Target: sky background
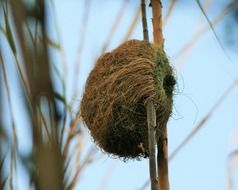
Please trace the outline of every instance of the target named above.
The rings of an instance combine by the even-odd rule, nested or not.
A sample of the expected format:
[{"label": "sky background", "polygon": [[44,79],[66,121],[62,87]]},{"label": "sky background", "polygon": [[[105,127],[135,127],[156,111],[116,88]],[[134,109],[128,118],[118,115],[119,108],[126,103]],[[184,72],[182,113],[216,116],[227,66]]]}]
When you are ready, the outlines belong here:
[{"label": "sky background", "polygon": [[[225,45],[229,33],[224,31],[227,27],[228,17],[218,24],[215,29],[232,61],[228,59],[211,31],[202,36],[188,54],[179,58],[173,57],[183,45],[190,41],[195,32],[200,28],[208,25],[206,19],[202,14],[195,1],[179,1],[175,6],[174,10],[167,24],[164,28],[165,49],[175,70],[178,83],[175,91],[173,113],[168,123],[169,155],[186,136],[210,110],[226,90],[238,76],[238,59],[237,48]],[[78,108],[87,76],[93,67],[96,58],[100,55],[102,47],[107,37],[122,3],[122,0],[91,0],[88,5],[89,9],[87,26],[85,25],[84,10],[86,1],[80,0],[54,0],[55,13],[50,5],[48,19],[49,34],[52,39],[61,43],[64,50],[65,67],[67,68],[67,75],[64,75],[66,82],[68,101],[73,101],[75,114]],[[208,122],[176,156],[169,164],[169,171],[171,190],[179,189],[208,190],[214,189],[219,190],[227,189],[227,178],[228,156],[230,152],[238,148],[238,103],[237,99],[238,89],[236,88],[227,97]],[[105,190],[138,190],[149,178],[148,160],[134,161],[125,162],[102,153],[97,159],[85,168],[81,175],[76,189]],[[107,52],[117,47],[122,42],[140,2],[135,0],[130,0],[116,32],[107,50]],[[25,139],[26,134],[30,134],[26,126],[22,125],[24,121],[20,110],[21,106],[16,102],[14,114],[18,124],[17,128],[19,136],[19,147],[21,152],[28,152],[31,147],[31,139]],[[214,18],[230,1],[213,0],[208,12],[209,18]],[[83,140],[85,148],[82,154],[82,159],[93,142],[86,128],[82,126],[84,130]],[[54,64],[58,66],[63,74],[65,69],[61,65],[62,58],[60,53],[52,48],[51,54]],[[23,169],[18,176],[19,189],[26,189],[26,175]],[[140,21],[130,39],[142,39],[142,27]],[[5,41],[0,42],[6,53],[4,57],[9,63],[13,60],[7,56],[10,50]],[[238,188],[238,175],[235,171],[236,161],[234,160],[231,166],[234,170],[234,190]],[[152,41],[151,14],[151,9],[147,7],[150,40]],[[75,85],[74,72],[76,63],[79,63],[79,71]],[[72,98],[74,88],[79,88],[76,97]],[[79,53],[80,43],[81,45],[84,39],[83,51]],[[13,95],[13,101],[18,102],[18,95]],[[168,4],[164,4],[163,12],[167,10]],[[82,40],[82,32],[86,32]],[[184,63],[183,67],[177,66]],[[8,68],[9,72],[15,72]],[[146,190],[151,189],[147,186]]]}]

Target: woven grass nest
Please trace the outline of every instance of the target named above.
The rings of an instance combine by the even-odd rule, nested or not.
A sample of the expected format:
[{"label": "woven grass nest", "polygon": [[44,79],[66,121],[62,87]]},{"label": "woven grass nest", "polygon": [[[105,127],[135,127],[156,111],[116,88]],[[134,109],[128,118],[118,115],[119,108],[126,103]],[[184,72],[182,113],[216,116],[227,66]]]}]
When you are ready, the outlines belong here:
[{"label": "woven grass nest", "polygon": [[148,137],[146,105],[149,99],[155,102],[157,122],[157,139],[160,135],[160,129],[166,126],[168,120],[171,113],[173,100],[173,91],[175,83],[174,74],[167,57],[164,51],[155,47],[147,41],[131,40],[124,43],[112,51],[103,55],[98,59],[94,69],[91,72],[87,80],[85,90],[81,104],[81,112],[83,120],[89,129],[94,140],[102,149],[110,154],[118,156],[125,159],[145,157],[149,155],[148,144]]}]

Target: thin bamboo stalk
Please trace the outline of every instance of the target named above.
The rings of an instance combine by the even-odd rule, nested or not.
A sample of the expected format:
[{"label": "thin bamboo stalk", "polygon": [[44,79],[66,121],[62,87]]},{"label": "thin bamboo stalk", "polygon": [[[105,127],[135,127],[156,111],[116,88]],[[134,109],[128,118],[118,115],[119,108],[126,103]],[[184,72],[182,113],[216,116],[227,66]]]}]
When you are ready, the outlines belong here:
[{"label": "thin bamboo stalk", "polygon": [[128,31],[122,41],[127,41],[129,39],[136,27],[139,19],[140,18],[141,10],[141,6],[139,5],[136,11],[135,16],[134,15],[132,22],[131,20],[131,24],[128,30]]},{"label": "thin bamboo stalk", "polygon": [[0,64],[2,67],[3,78],[4,80],[7,96],[9,107],[11,122],[13,138],[13,143],[11,147],[11,156],[9,180],[9,185],[11,190],[15,189],[14,188],[14,173],[16,169],[16,153],[18,149],[18,140],[16,131],[16,127],[14,117],[12,101],[11,96],[10,89],[7,77],[7,74],[4,62],[3,61],[1,54],[0,57]]},{"label": "thin bamboo stalk", "polygon": [[142,18],[143,32],[143,39],[149,41],[148,28],[147,24],[146,11],[146,4],[145,0],[141,0],[141,4]]},{"label": "thin bamboo stalk", "polygon": [[[157,178],[156,169],[157,171],[156,162],[156,139],[155,135],[156,131],[156,113],[155,109],[154,104],[152,101],[148,101],[148,102],[146,106],[147,114],[148,132],[149,152],[149,166],[150,176],[151,186],[151,190],[156,190],[157,188]],[[143,38],[145,41],[149,41],[148,29],[147,25],[146,10],[146,4],[145,0],[141,0],[141,6],[142,18],[143,34]]]},{"label": "thin bamboo stalk", "polygon": [[[159,181],[157,189],[160,190],[169,190],[168,166],[168,145],[167,134],[167,130],[166,126],[162,126],[161,131],[161,135],[160,139],[157,139],[157,157],[158,175],[158,179]],[[154,46],[162,49],[164,41],[163,37],[162,26],[162,4],[160,0],[151,0],[152,5],[153,23]]]},{"label": "thin bamboo stalk", "polygon": [[163,20],[163,25],[167,25],[166,24],[168,21],[171,15],[171,14],[173,11],[175,4],[177,1],[176,0],[172,0],[168,9]]},{"label": "thin bamboo stalk", "polygon": [[194,136],[207,122],[211,117],[216,110],[218,109],[221,104],[225,99],[234,89],[238,84],[238,78],[237,80],[233,82],[231,86],[229,86],[229,87],[224,93],[213,106],[206,116],[200,121],[197,125],[188,135],[178,146],[171,154],[169,158],[169,160],[172,160],[177,154]]},{"label": "thin bamboo stalk", "polygon": [[[193,36],[191,40],[190,40],[181,48],[172,56],[172,59],[177,59],[195,45],[198,40],[207,32],[211,29],[209,26],[205,25],[203,27],[199,27],[199,30],[196,31]],[[238,3],[238,1],[236,0],[234,0],[226,6],[211,22],[214,27],[221,21],[232,11],[237,7]],[[179,67],[178,65],[177,67]]]},{"label": "thin bamboo stalk", "polygon": [[104,43],[102,48],[101,53],[102,54],[106,51],[112,40],[121,22],[121,20],[123,16],[125,13],[126,9],[129,4],[129,1],[131,0],[123,0],[119,10],[116,17],[115,21],[114,21],[109,33]]},{"label": "thin bamboo stalk", "polygon": [[154,43],[155,47],[163,48],[163,41],[162,24],[162,5],[160,0],[151,0],[152,6],[152,12],[153,16],[152,20],[153,26],[153,31]]},{"label": "thin bamboo stalk", "polygon": [[147,115],[148,131],[149,149],[149,164],[150,174],[151,186],[151,190],[156,190],[157,188],[157,182],[156,165],[156,154],[155,156],[156,148],[156,140],[155,136],[156,122],[156,113],[155,109],[154,104],[152,101],[148,101],[146,108],[147,110]]},{"label": "thin bamboo stalk", "polygon": [[158,186],[158,190],[169,190],[169,183],[168,166],[168,146],[167,131],[167,127],[164,127],[164,130],[161,138],[159,141],[157,147],[158,145],[157,165],[158,163],[158,175],[159,181]]}]

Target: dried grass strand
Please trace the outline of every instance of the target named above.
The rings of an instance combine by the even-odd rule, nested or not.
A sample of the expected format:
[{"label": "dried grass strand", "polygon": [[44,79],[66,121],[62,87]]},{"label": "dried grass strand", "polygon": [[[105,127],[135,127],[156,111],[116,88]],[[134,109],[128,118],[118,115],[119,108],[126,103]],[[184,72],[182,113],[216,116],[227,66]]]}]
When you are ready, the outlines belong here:
[{"label": "dried grass strand", "polygon": [[178,1],[176,0],[172,0],[167,11],[166,10],[165,16],[163,20],[163,25],[165,26],[167,23],[174,9],[175,5],[175,3]]},{"label": "dried grass strand", "polygon": [[134,31],[137,25],[140,18],[141,12],[141,5],[138,5],[138,6],[135,13],[133,20],[132,19],[131,24],[127,32],[122,41],[124,42],[128,40]]},{"label": "dried grass strand", "polygon": [[[192,39],[181,48],[179,49],[177,53],[175,53],[172,57],[172,59],[177,59],[186,52],[193,47],[196,43],[204,34],[210,30],[210,27],[206,25],[207,26],[202,27],[198,30],[196,32],[193,36]],[[236,8],[238,4],[238,1],[234,0],[225,7],[212,21],[212,25],[215,26],[228,14]],[[176,65],[176,67],[181,67],[180,65]]]},{"label": "dried grass strand", "polygon": [[101,53],[102,55],[105,52],[111,42],[111,40],[112,40],[115,33],[121,22],[121,20],[123,16],[125,13],[127,7],[130,1],[131,0],[123,0],[118,12],[118,13],[113,24],[107,37],[102,48]]}]

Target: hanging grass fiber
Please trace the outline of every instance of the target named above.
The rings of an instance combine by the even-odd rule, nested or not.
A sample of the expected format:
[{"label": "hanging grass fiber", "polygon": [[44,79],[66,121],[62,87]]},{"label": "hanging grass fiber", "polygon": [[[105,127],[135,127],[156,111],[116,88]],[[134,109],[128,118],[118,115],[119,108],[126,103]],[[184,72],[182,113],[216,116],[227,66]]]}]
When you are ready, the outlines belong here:
[{"label": "hanging grass fiber", "polygon": [[156,48],[147,41],[131,40],[124,43],[112,51],[103,55],[98,59],[94,69],[91,72],[87,80],[85,90],[81,104],[81,111],[82,117],[86,125],[89,129],[94,140],[102,149],[110,154],[125,158],[123,159],[146,157],[149,155],[148,146],[148,134],[146,112],[146,104],[150,99],[154,102],[156,110],[157,125],[156,136],[159,141],[161,128],[166,127],[167,122],[171,113],[173,100],[172,101],[175,82],[173,71],[163,50]]}]

